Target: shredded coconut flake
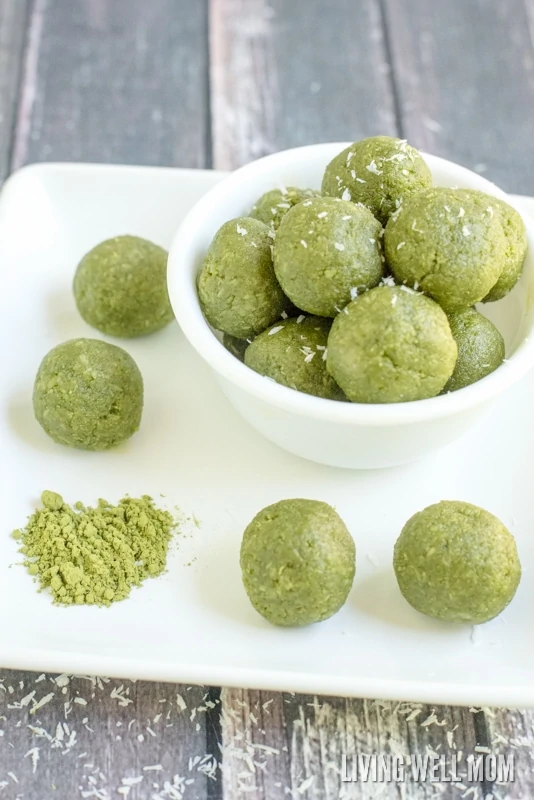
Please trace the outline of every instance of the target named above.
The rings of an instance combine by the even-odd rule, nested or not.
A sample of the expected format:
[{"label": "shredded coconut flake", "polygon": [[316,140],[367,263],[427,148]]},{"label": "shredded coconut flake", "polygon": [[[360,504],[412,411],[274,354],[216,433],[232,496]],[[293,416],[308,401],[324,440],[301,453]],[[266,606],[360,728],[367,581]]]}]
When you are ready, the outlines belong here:
[{"label": "shredded coconut flake", "polygon": [[299,324],[305,319],[305,315],[299,315],[297,318],[297,324]]},{"label": "shredded coconut flake", "polygon": [[366,169],[371,173],[377,175],[381,175],[383,171],[378,168],[376,163],[374,159],[370,162],[370,164],[366,166]]},{"label": "shredded coconut flake", "polygon": [[403,241],[398,244],[396,249],[399,250],[407,244],[405,243],[407,242]]},{"label": "shredded coconut flake", "polygon": [[237,233],[242,236],[244,236],[248,233],[247,229],[239,225],[239,222],[236,226]]},{"label": "shredded coconut flake", "polygon": [[342,244],[338,242],[335,242],[334,247],[335,245],[335,249],[339,251],[343,251],[345,248],[346,247]]},{"label": "shredded coconut flake", "polygon": [[307,242],[304,240],[300,240],[300,244],[305,248],[307,248]]},{"label": "shredded coconut flake", "polygon": [[317,217],[320,219],[325,218],[328,216],[328,212],[324,211],[319,213],[318,213]]},{"label": "shredded coconut flake", "polygon": [[351,193],[348,188],[345,188],[342,194],[341,200],[350,201],[351,199]]},{"label": "shredded coconut flake", "polygon": [[471,235],[471,232],[469,226],[465,225],[462,228],[462,233],[464,237],[467,237]]},{"label": "shredded coconut flake", "polygon": [[276,326],[271,329],[268,334],[270,336],[275,334],[282,330],[284,326],[280,325],[278,326]]}]

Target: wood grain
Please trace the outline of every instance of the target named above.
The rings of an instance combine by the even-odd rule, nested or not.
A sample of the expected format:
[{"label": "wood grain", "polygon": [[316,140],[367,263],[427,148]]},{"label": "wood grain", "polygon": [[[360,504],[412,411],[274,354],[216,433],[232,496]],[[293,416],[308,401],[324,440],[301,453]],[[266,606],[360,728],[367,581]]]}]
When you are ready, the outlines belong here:
[{"label": "wood grain", "polygon": [[269,0],[210,0],[210,54],[212,125],[214,164],[217,168],[230,169],[278,149],[321,141],[352,140],[376,133],[396,133],[394,105],[380,7],[377,0],[331,0],[327,5],[321,0]]},{"label": "wood grain", "polygon": [[207,731],[211,718],[220,714],[207,689],[154,683],[123,681],[85,677],[45,676],[11,671],[2,673],[0,684],[0,797],[5,800],[21,796],[26,799],[95,797],[100,800],[121,796],[130,800],[160,800],[185,796],[199,798],[214,797],[207,784],[217,785],[219,751],[211,752],[206,749]]},{"label": "wood grain", "polygon": [[202,167],[208,164],[208,89],[205,2],[197,0],[149,0],[76,0],[34,0],[28,35],[23,92],[21,96],[12,166],[16,168],[27,162],[49,160],[115,162]]},{"label": "wood grain", "polygon": [[510,192],[534,194],[534,170],[531,165],[534,136],[534,97],[533,2],[529,0],[530,19],[522,0],[449,0],[445,3],[422,0],[384,0],[390,40],[395,82],[403,134],[416,146],[457,161],[482,173]]},{"label": "wood grain", "polygon": [[27,17],[29,0],[0,0],[0,184],[8,174],[11,154],[12,138],[17,109],[17,103],[23,52],[24,34]]}]

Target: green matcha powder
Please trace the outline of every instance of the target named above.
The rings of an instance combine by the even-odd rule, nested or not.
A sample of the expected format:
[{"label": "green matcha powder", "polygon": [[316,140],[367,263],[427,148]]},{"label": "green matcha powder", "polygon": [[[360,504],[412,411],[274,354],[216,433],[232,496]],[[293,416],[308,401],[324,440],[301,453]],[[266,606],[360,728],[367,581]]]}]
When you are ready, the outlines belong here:
[{"label": "green matcha powder", "polygon": [[158,509],[147,495],[137,499],[125,497],[115,507],[105,500],[99,500],[97,508],[85,507],[79,501],[71,508],[58,493],[45,490],[41,496],[43,507],[34,512],[24,529],[14,531],[13,536],[21,542],[20,552],[24,555],[24,564],[38,582],[41,590],[49,587],[55,603],[63,605],[82,604],[110,605],[129,596],[132,587],[140,585],[146,578],[159,576],[165,569],[169,542],[178,523],[169,512]]}]

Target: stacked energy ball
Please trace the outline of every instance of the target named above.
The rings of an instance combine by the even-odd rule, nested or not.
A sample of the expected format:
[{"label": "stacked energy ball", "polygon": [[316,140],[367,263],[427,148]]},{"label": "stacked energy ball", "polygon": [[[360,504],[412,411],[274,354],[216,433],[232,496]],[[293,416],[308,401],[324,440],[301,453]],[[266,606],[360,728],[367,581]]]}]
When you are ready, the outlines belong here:
[{"label": "stacked energy ball", "polygon": [[504,201],[474,190],[433,187],[431,173],[420,153],[403,140],[380,136],[356,142],[333,159],[325,170],[321,192],[293,187],[273,189],[258,199],[248,215],[226,222],[215,235],[198,276],[198,294],[205,317],[211,326],[224,334],[223,344],[251,369],[290,388],[327,399],[367,403],[391,403],[425,399],[472,384],[497,368],[504,359],[504,340],[493,324],[473,307],[478,303],[498,301],[511,291],[520,277],[527,250],[526,232],[520,215]]}]

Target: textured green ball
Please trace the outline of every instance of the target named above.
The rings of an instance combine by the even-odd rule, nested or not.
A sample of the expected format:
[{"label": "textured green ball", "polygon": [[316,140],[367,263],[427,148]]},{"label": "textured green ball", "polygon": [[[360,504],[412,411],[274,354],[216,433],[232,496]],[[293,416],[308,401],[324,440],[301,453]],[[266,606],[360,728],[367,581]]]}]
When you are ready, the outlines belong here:
[{"label": "textured green ball", "polygon": [[334,320],[328,339],[327,366],[329,372],[351,401],[361,403],[392,403],[425,399],[439,394],[452,374],[456,361],[457,349],[447,317],[441,308],[431,299],[402,287],[380,286],[362,295],[349,304]]},{"label": "textured green ball", "polygon": [[303,499],[289,499],[273,504],[259,512],[245,530],[241,546],[240,561],[244,586],[250,600],[255,609],[272,624],[282,626],[301,626],[327,619],[339,610],[345,602],[352,585],[355,571],[355,549],[354,542],[344,523],[332,507],[323,502]]},{"label": "textured green ball", "polygon": [[406,197],[432,186],[432,177],[429,169],[419,152],[404,140],[383,136],[377,136],[362,140],[351,145],[332,160],[326,168],[322,184],[322,194],[364,204],[384,225],[392,213],[396,211]]},{"label": "textured green ball", "polygon": [[453,374],[444,388],[444,392],[454,391],[476,382],[492,372],[502,364],[505,354],[505,344],[502,336],[493,323],[473,308],[469,308],[464,311],[449,315],[449,322],[452,334],[458,347],[458,355]]},{"label": "textured green ball", "polygon": [[139,428],[143,406],[143,382],[141,374],[135,362],[127,352],[117,346],[98,340],[81,338],[68,341],[55,347],[44,358],[39,368],[33,389],[33,405],[36,418],[44,430],[55,442],[72,447],[89,450],[104,450],[123,442],[134,434]]},{"label": "textured green ball", "polygon": [[495,197],[479,191],[465,189],[459,191],[467,194],[477,202],[484,213],[492,217],[496,216],[501,223],[505,239],[505,249],[503,267],[500,277],[487,295],[483,298],[483,302],[492,302],[502,299],[514,288],[521,275],[528,248],[526,229],[521,215],[507,203]]},{"label": "textured green ball", "polygon": [[336,400],[346,400],[345,396],[326,369],[326,353],[328,336],[332,320],[318,317],[300,315],[296,318],[281,320],[254,339],[245,352],[244,360],[246,365],[257,372],[283,385],[302,392],[324,398]]},{"label": "textured green ball", "polygon": [[316,316],[333,317],[359,292],[377,285],[382,275],[382,259],[379,242],[382,229],[379,223],[366,208],[331,197],[316,197],[294,206],[284,217],[276,235],[274,247],[274,264],[276,275],[285,293],[298,308]]},{"label": "textured green ball", "polygon": [[497,215],[492,216],[466,193],[456,189],[432,188],[407,198],[398,212],[389,219],[384,236],[386,260],[397,282],[422,290],[439,303],[446,312],[462,311],[483,299],[494,286],[502,272],[505,259],[506,244],[502,226]]},{"label": "textured green ball", "polygon": [[215,236],[209,248],[197,280],[198,295],[204,315],[212,327],[239,339],[249,339],[266,329],[269,325],[278,320],[290,305],[277,280],[273,269],[272,250],[274,232],[264,223],[249,217],[240,217],[223,224]]},{"label": "textured green ball", "polygon": [[250,212],[250,216],[263,222],[271,227],[276,231],[278,228],[282,219],[289,210],[295,205],[308,199],[319,195],[320,193],[311,189],[301,189],[294,187],[287,187],[280,189],[274,189],[267,192],[258,199]]},{"label": "textured green ball", "polygon": [[497,518],[483,509],[465,502],[455,501],[442,501],[415,514],[405,525],[394,547],[394,569],[401,593],[414,608],[425,615],[443,620],[473,624],[483,623],[497,616],[511,601],[520,582],[521,568],[514,538]]},{"label": "textured green ball", "polygon": [[136,236],[119,236],[101,243],[84,256],[75,273],[73,288],[77,308],[84,320],[93,327],[110,336],[129,338],[150,334],[163,328],[174,318],[167,290],[167,252],[157,245]]}]

